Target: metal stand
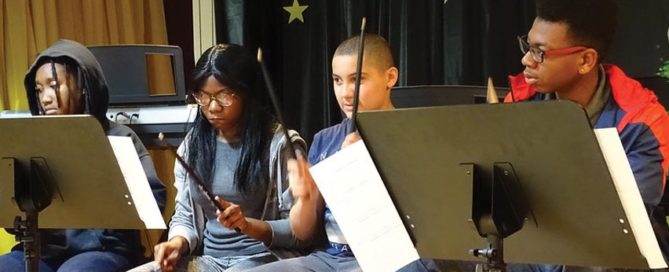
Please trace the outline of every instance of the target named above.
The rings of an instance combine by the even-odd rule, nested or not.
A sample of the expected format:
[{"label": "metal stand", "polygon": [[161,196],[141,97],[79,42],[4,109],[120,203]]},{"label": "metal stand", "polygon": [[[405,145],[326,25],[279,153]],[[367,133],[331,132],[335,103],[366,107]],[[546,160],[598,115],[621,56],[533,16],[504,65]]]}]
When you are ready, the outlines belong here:
[{"label": "metal stand", "polygon": [[[618,146],[615,128],[606,138],[614,142],[604,149],[600,144],[582,107],[572,102],[563,100],[537,103],[517,103],[486,105],[467,105],[360,112],[357,119],[359,132],[420,256],[438,259],[485,262],[488,257],[502,255],[505,262],[643,269],[665,267],[660,248],[654,242],[651,249],[640,244],[636,237],[654,239],[652,225],[643,218],[636,222],[628,214],[646,214],[642,201],[621,200],[610,171],[608,147]],[[491,232],[481,228],[483,219],[493,222]],[[523,193],[504,190],[508,186],[522,185]],[[520,199],[526,199],[531,206],[531,211],[515,203]],[[504,239],[502,251],[500,245],[494,238]],[[633,213],[626,213],[632,205],[636,206]],[[420,133],[401,133],[404,131],[420,131]],[[513,232],[512,240],[505,236]],[[474,252],[485,259],[472,256]],[[505,211],[504,207],[514,207]]]},{"label": "metal stand", "polygon": [[485,272],[506,272],[504,257],[503,239],[516,232],[522,228],[526,215],[532,213],[526,201],[521,187],[511,163],[499,162],[493,164],[491,179],[485,179],[485,175],[481,169],[474,164],[463,164],[467,168],[467,173],[472,176],[473,185],[472,219],[481,237],[486,237],[489,247],[481,249],[472,249],[468,252],[474,256],[487,259],[485,263],[477,265],[476,271]]},{"label": "metal stand", "polygon": [[24,252],[25,271],[29,272],[38,271],[39,263],[41,254],[40,237],[38,229],[38,212],[26,212],[26,219],[22,220],[18,215],[15,219],[14,227],[16,232],[16,240],[22,243]]},{"label": "metal stand", "polygon": [[13,158],[14,173],[15,197],[20,210],[25,213],[25,220],[19,216],[15,217],[14,224],[14,229],[16,232],[16,239],[22,243],[24,252],[25,268],[25,272],[37,272],[39,269],[39,264],[41,253],[41,249],[38,219],[40,212],[50,205],[55,192],[60,193],[56,185],[53,181],[53,176],[45,159],[38,157],[30,158],[30,165],[24,167],[17,158]]},{"label": "metal stand", "polygon": [[[44,251],[48,236],[41,229],[114,229],[127,230],[153,228],[164,228],[164,224],[160,224],[161,215],[145,179],[126,180],[121,169],[113,148],[100,123],[94,117],[86,115],[69,115],[67,116],[34,116],[30,118],[0,118],[0,196],[0,227],[19,234],[18,239],[22,242],[17,247],[25,246],[28,271],[38,269],[32,259],[40,263],[48,252],[40,252],[39,247]],[[127,163],[137,170],[142,168],[140,158],[130,158],[134,161]],[[146,188],[137,191],[134,195],[130,192],[129,183]],[[158,219],[145,223],[139,215]],[[138,198],[151,202],[144,205],[137,203]],[[125,147],[135,149],[123,138]],[[104,193],[100,193],[100,188],[104,188]],[[16,144],[19,138],[22,144]]]},{"label": "metal stand", "polygon": [[476,265],[476,271],[479,272],[489,271],[490,272],[501,272],[506,271],[506,264],[503,258],[503,239],[501,239],[497,236],[493,235],[488,235],[487,239],[488,239],[489,244],[488,248],[482,249],[474,249],[470,250],[470,254],[474,256],[487,259],[486,263]]}]

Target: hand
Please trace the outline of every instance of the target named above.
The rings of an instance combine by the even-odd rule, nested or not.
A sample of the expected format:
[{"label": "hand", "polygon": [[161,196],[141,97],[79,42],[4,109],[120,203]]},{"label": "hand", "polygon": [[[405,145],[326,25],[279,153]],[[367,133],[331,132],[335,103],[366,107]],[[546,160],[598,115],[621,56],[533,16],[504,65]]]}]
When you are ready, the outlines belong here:
[{"label": "hand", "polygon": [[348,134],[344,140],[341,146],[342,149],[360,140],[361,139],[358,133],[357,132],[353,132],[353,133]]},{"label": "hand", "polygon": [[291,228],[297,239],[308,242],[312,240],[315,234],[315,230],[320,228],[318,219],[323,217],[323,208],[324,204],[319,191],[309,171],[308,164],[302,156],[298,156],[297,160],[289,160],[287,166],[291,191],[295,200],[290,211],[289,220]]},{"label": "hand", "polygon": [[311,198],[314,192],[317,188],[313,179],[313,178],[308,170],[309,169],[308,165],[306,161],[302,156],[298,156],[297,160],[292,159],[287,162],[287,166],[289,181],[289,185],[294,198],[297,199],[307,199]]},{"label": "hand", "polygon": [[249,223],[246,218],[240,206],[231,202],[226,201],[216,196],[215,201],[219,202],[224,209],[223,211],[217,209],[217,221],[227,228],[232,229],[238,230],[243,232],[248,227]]},{"label": "hand", "polygon": [[169,272],[173,271],[177,263],[181,256],[182,252],[186,251],[188,246],[188,242],[183,237],[177,236],[168,241],[159,244],[154,247],[154,259],[156,263],[160,266],[161,270],[165,272]]}]

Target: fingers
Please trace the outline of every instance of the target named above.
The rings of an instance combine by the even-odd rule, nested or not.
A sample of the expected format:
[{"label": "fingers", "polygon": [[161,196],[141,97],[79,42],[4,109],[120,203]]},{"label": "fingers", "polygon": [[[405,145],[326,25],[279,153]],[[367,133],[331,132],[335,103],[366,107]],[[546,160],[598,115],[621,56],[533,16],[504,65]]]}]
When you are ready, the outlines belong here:
[{"label": "fingers", "polygon": [[154,259],[156,263],[161,264],[165,258],[165,250],[163,246],[164,243],[160,243],[154,247]]},{"label": "fingers", "polygon": [[296,159],[289,159],[287,162],[287,168],[289,176],[289,180],[300,179],[305,175],[305,173],[308,169],[306,160],[301,156],[297,156],[299,157]]},{"label": "fingers", "polygon": [[165,265],[164,265],[166,269],[162,270],[165,271],[165,272],[174,270],[175,267],[178,261],[180,255],[178,250],[172,250],[168,256],[166,260],[164,260]]},{"label": "fingers", "polygon": [[291,173],[298,173],[300,177],[301,176],[304,176],[305,171],[308,170],[308,164],[304,157],[300,155],[295,159],[289,159],[287,162],[287,170]]},{"label": "fingers", "polygon": [[237,229],[242,230],[246,228],[247,224],[246,218],[242,216],[239,216],[232,218],[228,221],[231,221],[229,226],[227,227],[233,229]]},{"label": "fingers", "polygon": [[229,207],[222,211],[218,210],[217,213],[217,221],[227,228],[243,230],[246,226],[246,219],[244,214],[239,205],[234,204],[230,203]]},{"label": "fingers", "polygon": [[313,179],[310,174],[308,164],[306,160],[302,157],[298,157],[298,160],[290,160],[287,165],[289,171],[288,175],[291,191],[295,199],[305,198],[309,198],[313,185]]},{"label": "fingers", "polygon": [[301,176],[305,176],[307,174],[309,167],[307,162],[303,157],[299,157],[297,161]]},{"label": "fingers", "polygon": [[169,244],[169,242],[165,242],[157,245],[154,248],[154,255],[155,261],[160,267],[162,271],[168,272],[173,270],[179,258],[179,251]]},{"label": "fingers", "polygon": [[310,172],[309,169],[310,168],[308,163],[305,159],[301,158],[303,159],[298,160],[301,178],[303,179],[303,181],[308,188],[315,186],[314,183],[313,177],[312,177]]},{"label": "fingers", "polygon": [[354,132],[347,135],[343,143],[342,144],[342,148],[344,148],[360,140],[361,139],[359,134],[356,132]]},{"label": "fingers", "polygon": [[226,209],[232,205],[232,203],[227,201],[223,199],[216,195],[214,200],[218,202],[221,205],[218,205],[224,209]]},{"label": "fingers", "polygon": [[222,211],[217,211],[217,212],[219,215],[219,217],[224,219],[226,220],[231,217],[230,216],[239,214],[240,212],[241,214],[241,210],[239,206],[235,204],[231,205],[229,207]]},{"label": "fingers", "polygon": [[161,271],[166,272],[170,272],[174,271],[175,265],[176,263],[171,262],[169,259],[165,259],[160,264]]},{"label": "fingers", "polygon": [[299,173],[300,167],[297,160],[293,159],[289,159],[286,164],[289,175],[293,175]]}]

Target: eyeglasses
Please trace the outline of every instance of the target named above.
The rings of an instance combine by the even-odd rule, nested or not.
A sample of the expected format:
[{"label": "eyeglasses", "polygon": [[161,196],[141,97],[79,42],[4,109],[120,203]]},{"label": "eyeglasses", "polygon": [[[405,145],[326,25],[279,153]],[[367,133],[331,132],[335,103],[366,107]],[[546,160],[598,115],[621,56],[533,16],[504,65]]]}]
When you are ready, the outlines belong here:
[{"label": "eyeglasses", "polygon": [[535,47],[530,46],[527,40],[527,35],[522,36],[517,37],[520,47],[521,52],[525,55],[529,51],[531,55],[533,60],[538,63],[543,63],[545,56],[550,56],[567,55],[577,53],[589,48],[582,46],[577,46],[558,49],[547,50],[545,51]]},{"label": "eyeglasses", "polygon": [[201,91],[197,91],[193,92],[193,96],[196,100],[197,104],[203,107],[208,107],[212,101],[216,101],[220,106],[225,107],[231,106],[233,102],[233,98],[236,94],[230,90],[227,89],[212,95]]}]

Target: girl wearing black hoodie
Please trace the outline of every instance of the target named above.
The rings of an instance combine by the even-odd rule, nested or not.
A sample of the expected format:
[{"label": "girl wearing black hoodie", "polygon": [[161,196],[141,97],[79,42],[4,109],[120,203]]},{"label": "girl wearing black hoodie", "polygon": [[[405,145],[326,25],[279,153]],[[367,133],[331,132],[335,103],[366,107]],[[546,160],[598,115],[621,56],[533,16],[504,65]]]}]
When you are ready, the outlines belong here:
[{"label": "girl wearing black hoodie", "polygon": [[[128,127],[110,122],[106,117],[109,97],[107,85],[100,65],[89,50],[77,42],[66,40],[60,40],[39,54],[27,72],[24,81],[31,113],[37,115],[90,114],[97,119],[108,136],[126,136],[132,139],[155,198],[161,210],[165,207],[165,188],[157,176],[148,152],[134,132]],[[143,259],[143,252],[138,231],[93,229],[41,230],[41,258],[38,271],[122,271],[134,266]],[[23,251],[19,243],[10,253],[0,256],[0,271],[25,271]]]}]

